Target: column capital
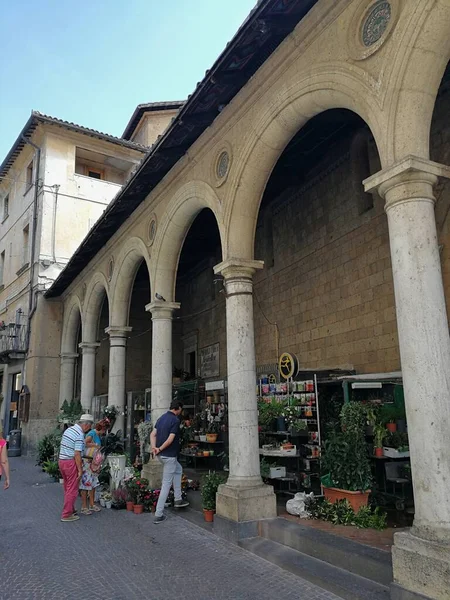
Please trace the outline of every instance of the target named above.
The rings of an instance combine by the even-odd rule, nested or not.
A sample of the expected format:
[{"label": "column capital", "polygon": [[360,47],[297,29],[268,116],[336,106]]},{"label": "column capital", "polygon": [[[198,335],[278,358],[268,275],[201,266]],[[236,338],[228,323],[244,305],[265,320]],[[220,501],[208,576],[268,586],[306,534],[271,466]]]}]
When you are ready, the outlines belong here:
[{"label": "column capital", "polygon": [[82,354],[91,354],[95,353],[100,346],[100,342],[81,342],[79,345],[80,350],[81,348]]},{"label": "column capital", "polygon": [[152,316],[152,320],[159,319],[172,319],[173,312],[180,309],[181,304],[176,302],[168,302],[160,300],[156,300],[144,306],[147,312],[151,312]]},{"label": "column capital", "polygon": [[79,353],[63,352],[59,355],[62,361],[69,361],[77,359],[79,357]]},{"label": "column capital", "polygon": [[378,191],[382,198],[386,199],[386,210],[394,205],[402,202],[418,200],[434,202],[433,187],[437,181],[438,177],[450,178],[450,167],[419,157],[410,155],[395,164],[376,173],[363,181],[365,192]]},{"label": "column capital", "polygon": [[110,326],[106,328],[105,329],[105,333],[109,335],[110,337],[111,338],[116,337],[123,338],[121,337],[126,337],[128,333],[132,332],[132,327],[128,326]]},{"label": "column capital", "polygon": [[235,258],[230,258],[214,266],[214,273],[222,275],[225,280],[236,278],[246,278],[251,279],[257,270],[263,269],[264,265],[264,262],[259,260],[250,260]]}]

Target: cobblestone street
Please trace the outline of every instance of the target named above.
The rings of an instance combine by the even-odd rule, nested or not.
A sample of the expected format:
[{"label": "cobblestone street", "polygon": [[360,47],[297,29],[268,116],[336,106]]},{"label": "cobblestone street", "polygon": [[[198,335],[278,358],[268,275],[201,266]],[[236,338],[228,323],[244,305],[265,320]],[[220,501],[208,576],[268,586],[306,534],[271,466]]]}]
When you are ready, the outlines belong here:
[{"label": "cobblestone street", "polygon": [[0,488],[0,595],[3,600],[101,599],[198,600],[243,599],[272,600],[277,597],[286,599],[337,600],[336,596],[320,589],[224,541],[177,516],[171,514],[165,523],[155,527],[149,514],[135,515],[124,511],[104,510],[73,523],[61,523],[62,485],[55,483],[28,458],[11,458],[11,487],[7,492]]}]

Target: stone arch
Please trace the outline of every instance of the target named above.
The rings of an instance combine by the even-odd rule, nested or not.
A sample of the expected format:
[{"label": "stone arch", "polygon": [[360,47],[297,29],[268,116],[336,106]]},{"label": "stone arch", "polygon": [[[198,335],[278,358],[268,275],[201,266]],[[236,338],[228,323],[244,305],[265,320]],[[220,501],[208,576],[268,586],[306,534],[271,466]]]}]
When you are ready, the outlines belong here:
[{"label": "stone arch", "polygon": [[162,295],[169,301],[174,300],[177,268],[183,243],[191,225],[202,209],[208,208],[212,211],[216,219],[220,235],[223,253],[224,243],[222,209],[219,199],[213,189],[206,183],[202,181],[192,181],[181,188],[171,200],[164,214],[156,235],[155,243],[154,280],[154,292]]},{"label": "stone arch", "polygon": [[231,196],[226,201],[227,210],[225,220],[228,235],[226,252],[223,259],[236,257],[252,259],[254,250],[254,238],[260,202],[269,178],[279,158],[291,139],[311,118],[324,111],[335,108],[347,109],[357,114],[368,124],[376,141],[382,165],[385,163],[385,135],[382,124],[380,101],[377,94],[376,82],[367,76],[362,70],[352,67],[351,71],[340,64],[321,69],[312,74],[304,75],[297,81],[286,83],[284,87],[271,90],[271,98],[267,98],[264,105],[255,118],[245,146],[234,162],[240,166],[234,174],[229,186]]},{"label": "stone arch", "polygon": [[415,155],[428,160],[431,123],[438,90],[447,65],[450,60],[450,0],[442,0],[438,3],[430,2],[423,2],[415,9],[416,17],[410,20],[409,29],[405,37],[411,41],[398,51],[409,55],[397,57],[396,61],[397,67],[396,82],[393,86],[393,94],[389,126],[387,130],[389,145],[387,149],[387,159],[391,165],[409,155]]},{"label": "stone arch", "polygon": [[133,284],[138,270],[143,259],[146,263],[150,279],[150,289],[152,289],[151,280],[151,266],[149,254],[146,246],[142,239],[137,237],[133,237],[126,242],[118,257],[114,275],[111,284],[111,291],[112,297],[110,323],[117,326],[128,325],[129,313]]},{"label": "stone arch", "polygon": [[84,304],[83,317],[83,322],[84,326],[83,333],[83,342],[93,342],[97,341],[98,333],[98,327],[102,305],[104,300],[110,301],[108,283],[102,272],[96,272],[93,276],[88,285]]},{"label": "stone arch", "polygon": [[64,309],[64,320],[62,336],[61,353],[72,353],[76,354],[79,351],[77,346],[79,327],[83,328],[82,321],[82,316],[81,301],[77,295],[71,295]]}]

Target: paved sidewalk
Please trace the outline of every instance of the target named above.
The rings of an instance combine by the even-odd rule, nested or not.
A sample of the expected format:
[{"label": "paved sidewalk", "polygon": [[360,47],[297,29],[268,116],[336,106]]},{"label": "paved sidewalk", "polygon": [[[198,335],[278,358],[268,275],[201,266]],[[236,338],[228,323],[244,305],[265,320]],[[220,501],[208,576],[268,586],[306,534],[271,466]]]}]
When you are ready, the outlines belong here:
[{"label": "paved sidewalk", "polygon": [[105,510],[71,523],[59,522],[62,503],[62,485],[55,483],[28,458],[12,458],[11,488],[5,492],[0,486],[0,596],[2,600],[128,600],[135,599],[158,600],[271,600],[278,598],[285,600],[340,600],[335,596],[195,526],[184,519],[171,514],[165,523],[155,526],[150,514],[136,515],[123,511]]}]

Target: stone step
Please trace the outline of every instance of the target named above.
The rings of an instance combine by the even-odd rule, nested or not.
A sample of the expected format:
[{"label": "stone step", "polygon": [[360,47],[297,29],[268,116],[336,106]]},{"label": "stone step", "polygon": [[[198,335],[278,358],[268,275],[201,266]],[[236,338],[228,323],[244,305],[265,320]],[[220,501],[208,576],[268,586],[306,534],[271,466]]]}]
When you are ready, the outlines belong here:
[{"label": "stone step", "polygon": [[321,588],[333,593],[344,600],[389,600],[389,588],[375,582],[302,553],[289,547],[261,537],[242,539],[239,545],[248,551],[316,585]]},{"label": "stone step", "polygon": [[278,543],[301,553],[375,582],[384,586],[389,586],[393,579],[392,566],[392,560],[390,551],[386,551],[372,547],[316,529],[310,526],[290,521],[282,518],[259,521],[259,536]]}]

